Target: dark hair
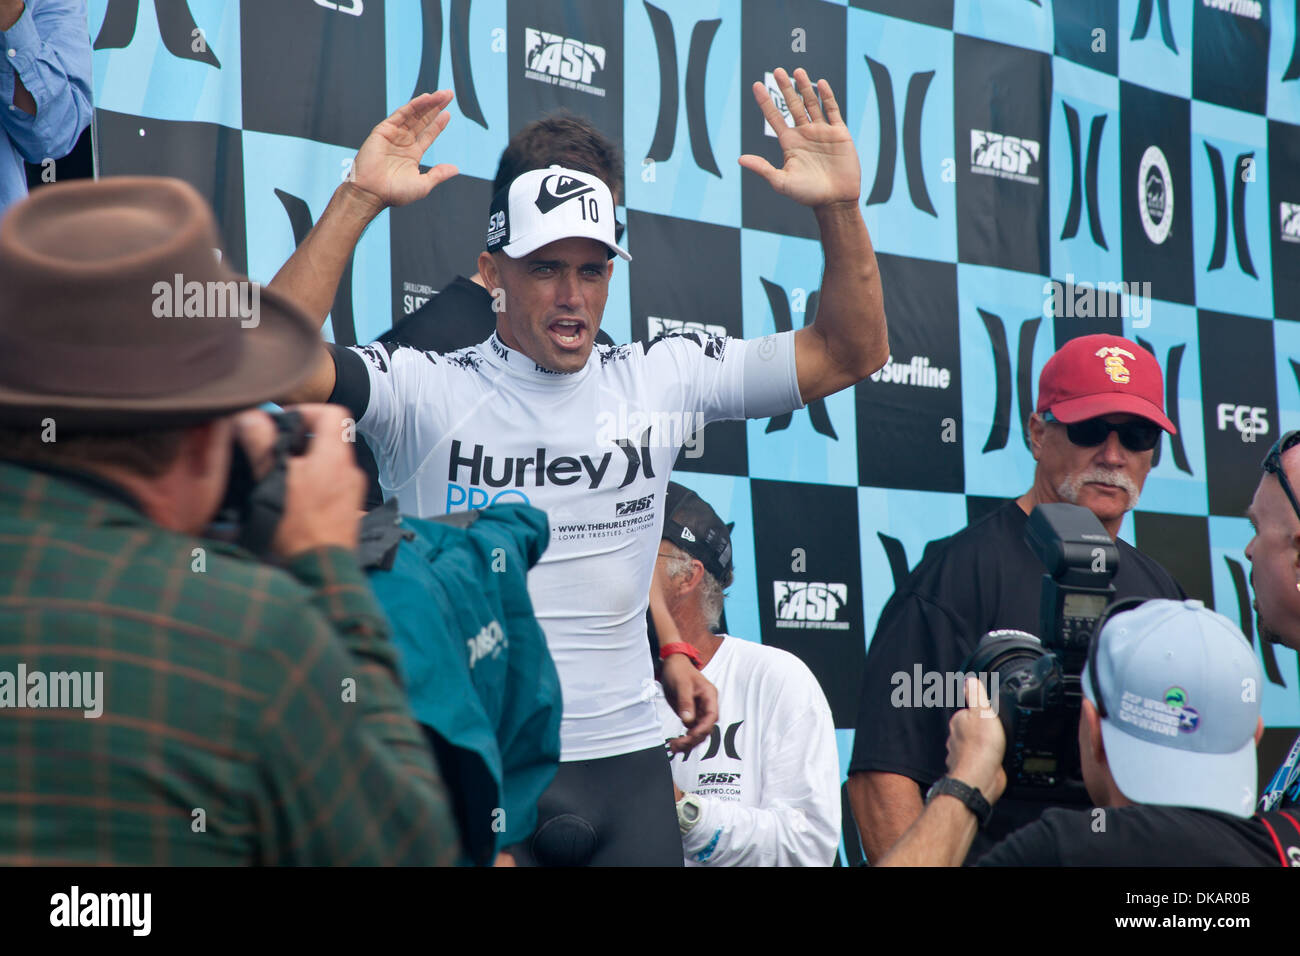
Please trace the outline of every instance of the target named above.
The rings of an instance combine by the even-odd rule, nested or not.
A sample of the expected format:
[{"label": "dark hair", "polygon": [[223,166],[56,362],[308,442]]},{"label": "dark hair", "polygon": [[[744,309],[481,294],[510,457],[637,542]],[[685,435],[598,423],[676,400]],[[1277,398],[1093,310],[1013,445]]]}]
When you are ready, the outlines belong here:
[{"label": "dark hair", "polygon": [[124,469],[144,478],[156,478],[168,470],[178,457],[187,428],[155,428],[124,432],[93,433],[89,432],[71,433],[53,432],[49,441],[45,440],[45,429],[39,426],[0,426],[0,459],[84,470],[91,470],[96,465],[106,465]]},{"label": "dark hair", "polygon": [[586,119],[566,111],[546,116],[525,126],[512,136],[500,159],[493,187],[494,193],[500,191],[522,173],[556,164],[598,176],[612,191],[616,205],[623,198],[624,176],[624,160],[621,147],[599,131]]}]

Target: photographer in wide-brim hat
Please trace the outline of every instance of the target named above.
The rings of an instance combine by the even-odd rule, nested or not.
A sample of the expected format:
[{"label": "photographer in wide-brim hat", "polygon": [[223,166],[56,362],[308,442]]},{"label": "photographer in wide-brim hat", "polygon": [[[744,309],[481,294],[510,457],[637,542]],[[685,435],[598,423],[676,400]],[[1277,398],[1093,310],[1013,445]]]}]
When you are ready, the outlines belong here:
[{"label": "photographer in wide-brim hat", "polygon": [[308,376],[319,348],[313,327],[294,305],[224,266],[212,212],[194,189],[174,179],[125,178],[52,186],[12,208],[0,224],[0,776],[22,789],[24,800],[0,803],[0,844],[24,861],[103,864],[430,863],[455,861],[457,839],[442,788],[398,685],[384,617],[371,598],[355,557],[363,479],[355,465],[343,409],[322,405],[297,408],[311,437],[303,453],[280,463],[282,513],[267,537],[274,568],[243,549],[201,536],[224,499],[237,442],[257,475],[269,469],[277,430],[268,414],[251,410]]}]

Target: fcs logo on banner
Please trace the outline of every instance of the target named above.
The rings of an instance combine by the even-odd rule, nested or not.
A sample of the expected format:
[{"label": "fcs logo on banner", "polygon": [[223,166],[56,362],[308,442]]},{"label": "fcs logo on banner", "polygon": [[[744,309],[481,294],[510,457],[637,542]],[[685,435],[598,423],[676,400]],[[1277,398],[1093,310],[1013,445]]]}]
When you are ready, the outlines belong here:
[{"label": "fcs logo on banner", "polygon": [[[982,450],[985,454],[1005,448],[1009,438],[1012,383],[1010,358],[1005,328],[1001,317],[978,307],[977,312],[982,320],[989,336],[995,371],[995,389],[994,412],[988,438]],[[1024,425],[1034,410],[1032,387],[1032,361],[1037,332],[1042,318],[1031,318],[1022,323],[1019,336],[1016,387],[1019,400],[1019,419],[1025,448],[1030,449],[1029,437]]]},{"label": "fcs logo on banner", "polygon": [[1285,202],[1279,203],[1280,238],[1282,242],[1300,243],[1300,204]]},{"label": "fcs logo on banner", "polygon": [[[784,121],[789,128],[795,125],[789,108],[772,72],[764,72],[764,84],[767,92],[780,112]],[[777,134],[771,125],[764,119],[764,134],[776,138]]]},{"label": "fcs logo on banner", "polygon": [[[341,277],[331,309],[330,316],[335,344],[342,346],[357,345],[352,292],[355,251],[349,255],[347,264]],[[295,249],[301,245],[315,224],[310,209],[304,200],[276,187],[274,192],[286,212],[293,232]]]},{"label": "fcs logo on banner", "polygon": [[[904,108],[902,153],[911,202],[916,209],[938,218],[926,188],[921,157],[921,121],[925,97],[936,71],[914,72],[909,79]],[[880,130],[880,144],[875,180],[865,205],[886,203],[892,194],[897,152],[895,106],[891,75],[886,66],[866,56],[866,61],[872,76],[879,110]]]},{"label": "fcs logo on banner", "polygon": [[1138,209],[1143,229],[1150,241],[1157,245],[1163,244],[1171,233],[1174,211],[1174,192],[1170,167],[1164,154],[1158,146],[1151,145],[1144,152],[1139,165],[1138,178]]},{"label": "fcs logo on banner", "polygon": [[773,581],[777,628],[848,630],[850,622],[837,620],[839,613],[847,604],[848,589],[845,583]]},{"label": "fcs logo on banner", "polygon": [[[207,45],[204,33],[197,26],[186,0],[153,0],[160,34],[165,48],[175,57],[205,63],[217,69],[222,68],[219,60]],[[93,50],[127,48],[132,41],[136,30],[140,0],[108,0],[108,6],[99,32],[93,44]]]},{"label": "fcs logo on banner", "polygon": [[[1159,465],[1165,438],[1169,441],[1175,467],[1189,475],[1194,475],[1184,447],[1184,435],[1179,416],[1179,383],[1182,361],[1187,346],[1184,342],[1169,348],[1164,366],[1165,399],[1164,406],[1167,416],[1177,431],[1172,435],[1164,435],[1154,448],[1152,460],[1152,469]],[[1153,355],[1157,354],[1156,349],[1145,339],[1138,337],[1136,343]]]},{"label": "fcs logo on banner", "polygon": [[364,0],[340,0],[340,2],[334,2],[334,0],[315,0],[316,4],[327,9],[354,16],[361,16],[364,11]]},{"label": "fcs logo on banner", "polygon": [[596,96],[605,97],[606,88],[592,85],[596,72],[603,71],[606,61],[606,49],[600,46],[529,27],[525,33],[525,78],[585,92]]},{"label": "fcs logo on banner", "polygon": [[[692,30],[684,86],[687,126],[694,161],[700,169],[722,178],[710,145],[705,105],[705,92],[708,57],[714,37],[722,22],[721,18],[697,21]],[[675,36],[671,19],[665,11],[646,2],[645,7],[651,23],[659,58],[660,80],[659,112],[654,135],[647,157],[657,162],[667,161],[673,153],[678,121],[678,70]]]},{"label": "fcs logo on banner", "polygon": [[1093,117],[1090,127],[1086,160],[1081,178],[1080,124],[1078,112],[1067,103],[1063,103],[1072,157],[1072,185],[1065,223],[1060,238],[1064,240],[1077,236],[1081,216],[1081,193],[1086,192],[1090,233],[1095,244],[1108,251],[1102,227],[1098,193],[1098,174],[1101,142],[1107,117],[1104,113]]},{"label": "fcs logo on banner", "polygon": [[[1130,40],[1140,40],[1146,37],[1151,22],[1156,0],[1140,0]],[[1169,6],[1169,0],[1158,0],[1160,25],[1163,43],[1174,53],[1178,53],[1174,38]]]},{"label": "fcs logo on banner", "polygon": [[[1232,213],[1231,217],[1233,238],[1239,266],[1243,272],[1258,279],[1250,254],[1246,230],[1246,214],[1245,191],[1247,183],[1253,179],[1254,151],[1237,155],[1235,169],[1243,170],[1242,175],[1233,175]],[[1214,181],[1215,211],[1215,229],[1213,246],[1207,272],[1222,268],[1226,260],[1228,205],[1225,172],[1222,153],[1207,140],[1203,140]],[[1250,170],[1252,175],[1247,175],[1245,170]]]},{"label": "fcs logo on banner", "polygon": [[[784,288],[764,278],[760,278],[768,299],[777,333],[793,331],[790,303]],[[832,424],[823,398],[808,403],[807,407],[814,430],[834,440],[838,440],[838,436]],[[792,421],[793,413],[789,412],[771,418],[765,430],[768,434],[788,428]],[[814,290],[805,297],[805,326],[815,318],[819,294],[819,290]]]},{"label": "fcs logo on banner", "polygon": [[1218,431],[1226,431],[1230,425],[1241,435],[1244,441],[1254,442],[1257,436],[1267,435],[1270,429],[1267,417],[1268,408],[1224,402],[1217,405],[1216,410]]},{"label": "fcs logo on banner", "polygon": [[970,133],[970,160],[972,173],[1010,179],[1032,185],[1037,185],[1041,182],[1038,172],[1040,153],[1040,143],[1030,139],[971,128]]}]

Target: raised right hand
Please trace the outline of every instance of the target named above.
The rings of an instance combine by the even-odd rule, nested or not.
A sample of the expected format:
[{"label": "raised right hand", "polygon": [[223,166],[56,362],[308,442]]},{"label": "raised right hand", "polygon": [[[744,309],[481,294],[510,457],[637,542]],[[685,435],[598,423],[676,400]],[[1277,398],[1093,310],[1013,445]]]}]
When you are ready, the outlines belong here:
[{"label": "raised right hand", "polygon": [[354,160],[347,185],[372,206],[375,214],[390,206],[401,206],[423,198],[435,187],[459,172],[452,164],[438,164],[422,174],[419,168],[421,158],[448,123],[451,115],[445,110],[454,96],[449,89],[417,96],[375,127],[363,143]]}]

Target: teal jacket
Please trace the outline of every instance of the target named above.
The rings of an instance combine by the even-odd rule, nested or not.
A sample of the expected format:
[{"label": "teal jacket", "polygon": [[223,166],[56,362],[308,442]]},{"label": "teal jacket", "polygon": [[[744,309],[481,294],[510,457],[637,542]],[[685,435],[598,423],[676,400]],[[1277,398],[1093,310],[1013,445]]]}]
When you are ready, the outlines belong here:
[{"label": "teal jacket", "polygon": [[469,861],[488,864],[500,849],[529,837],[537,822],[536,804],[558,769],[562,707],[559,680],[542,631],[535,618],[526,587],[526,572],[538,561],[550,538],[545,513],[524,504],[506,504],[471,513],[462,519],[425,520],[402,517],[400,527],[413,534],[399,544],[390,569],[368,571],[374,593],[390,619],[414,716],[423,726],[437,754],[452,797]]}]

